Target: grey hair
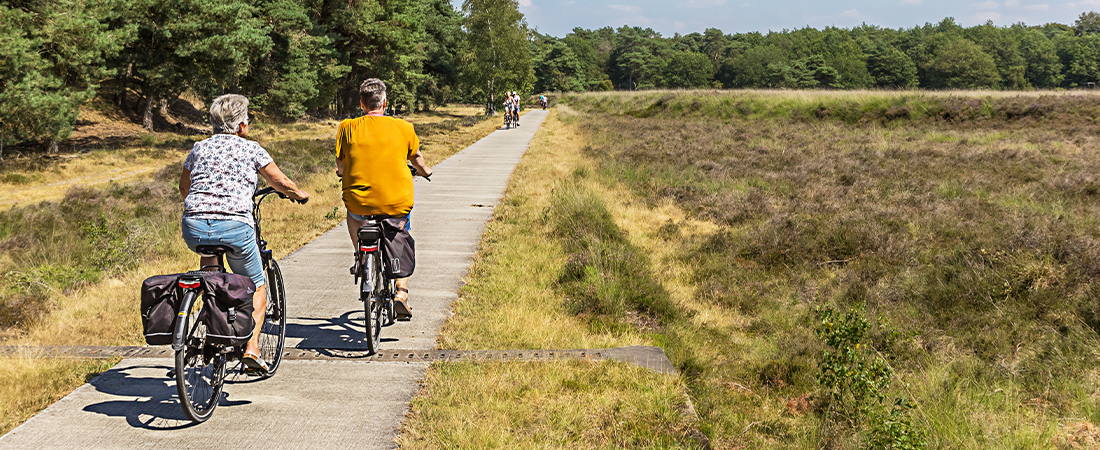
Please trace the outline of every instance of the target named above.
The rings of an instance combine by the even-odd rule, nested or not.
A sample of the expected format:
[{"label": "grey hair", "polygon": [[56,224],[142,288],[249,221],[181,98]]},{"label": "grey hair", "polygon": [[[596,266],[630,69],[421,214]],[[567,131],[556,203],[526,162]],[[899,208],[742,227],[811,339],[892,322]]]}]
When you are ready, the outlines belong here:
[{"label": "grey hair", "polygon": [[247,98],[243,96],[234,94],[227,94],[216,98],[212,103],[209,111],[210,115],[210,119],[214,133],[236,133],[240,123],[248,124],[248,108],[249,102]]}]

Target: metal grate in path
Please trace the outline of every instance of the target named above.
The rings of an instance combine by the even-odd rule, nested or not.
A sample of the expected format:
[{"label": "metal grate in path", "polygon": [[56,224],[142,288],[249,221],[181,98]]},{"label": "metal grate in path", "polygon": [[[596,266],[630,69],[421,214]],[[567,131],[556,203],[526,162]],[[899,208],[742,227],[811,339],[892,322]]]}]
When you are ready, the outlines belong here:
[{"label": "metal grate in path", "polygon": [[[285,350],[284,360],[325,360],[395,362],[474,361],[510,361],[615,360],[639,366],[658,373],[675,374],[676,370],[660,347],[649,346],[632,346],[606,349],[564,349],[466,350],[425,350],[385,349],[373,355],[363,350],[356,349],[292,348]],[[23,355],[45,357],[75,358],[173,358],[171,346],[0,346],[0,356],[12,356]]]}]

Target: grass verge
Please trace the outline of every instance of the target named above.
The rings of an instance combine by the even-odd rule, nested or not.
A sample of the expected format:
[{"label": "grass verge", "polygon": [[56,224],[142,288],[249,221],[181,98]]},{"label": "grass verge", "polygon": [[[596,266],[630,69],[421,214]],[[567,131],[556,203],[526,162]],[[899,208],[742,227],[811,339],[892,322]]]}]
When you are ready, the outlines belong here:
[{"label": "grass verge", "polygon": [[[445,323],[440,347],[458,349],[551,348],[597,348],[655,344],[650,326],[655,317],[667,314],[668,296],[652,278],[648,259],[626,239],[602,195],[606,192],[588,167],[590,163],[582,154],[583,142],[551,111],[513,175],[503,200],[494,212],[460,298],[453,304],[456,314]],[[691,448],[701,446],[681,379],[614,362],[543,362],[535,363],[435,363],[429,370],[424,389],[414,400],[398,442],[408,448],[461,447],[615,448],[624,447]],[[593,271],[569,272],[583,267],[581,259],[598,262]],[[617,282],[592,283],[590,277]]]}]

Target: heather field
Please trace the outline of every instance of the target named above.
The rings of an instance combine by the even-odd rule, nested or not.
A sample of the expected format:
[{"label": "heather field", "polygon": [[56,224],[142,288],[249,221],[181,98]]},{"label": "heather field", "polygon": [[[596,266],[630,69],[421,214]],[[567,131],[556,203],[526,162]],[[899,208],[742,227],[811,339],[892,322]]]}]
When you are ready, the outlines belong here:
[{"label": "heather field", "polygon": [[[929,448],[1019,448],[1096,446],[1099,386],[1097,345],[1100,326],[1100,232],[1097,171],[1100,104],[1094,95],[1044,94],[1025,95],[881,93],[667,93],[574,96],[565,100],[578,114],[571,120],[589,143],[583,152],[595,159],[597,177],[628,189],[636,201],[652,207],[671,204],[684,214],[637,238],[676,249],[650,264],[658,279],[667,263],[690,266],[681,276],[692,288],[675,313],[628,303],[660,321],[659,338],[681,371],[709,434],[754,448],[767,442],[819,448],[858,448],[870,443],[895,448],[927,442]],[[684,230],[684,223],[699,220],[712,225],[704,231]]]},{"label": "heather field", "polygon": [[[516,172],[441,341],[444,348],[583,348],[645,344],[662,346],[681,374],[659,382],[625,368],[555,367],[549,380],[535,367],[456,364],[435,365],[406,425],[403,443],[414,448],[465,445],[694,448],[1080,448],[1100,446],[1100,353],[1100,280],[1100,183],[1097,179],[1100,97],[1077,93],[902,92],[672,91],[565,95]],[[498,380],[490,397],[479,380]],[[645,405],[663,402],[671,407],[643,412]],[[448,417],[464,417],[462,434]],[[583,411],[587,421],[562,420]]]}]

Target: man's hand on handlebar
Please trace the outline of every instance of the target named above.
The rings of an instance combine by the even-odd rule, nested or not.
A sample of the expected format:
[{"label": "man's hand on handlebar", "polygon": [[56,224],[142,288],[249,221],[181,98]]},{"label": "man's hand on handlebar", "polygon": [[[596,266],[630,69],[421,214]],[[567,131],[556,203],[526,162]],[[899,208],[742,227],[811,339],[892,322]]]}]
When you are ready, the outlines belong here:
[{"label": "man's hand on handlebar", "polygon": [[421,176],[430,182],[431,180],[430,178],[432,174],[431,170],[432,169],[428,168],[429,173],[425,174],[420,174],[418,170],[410,164],[406,165],[414,177],[417,176]]}]

